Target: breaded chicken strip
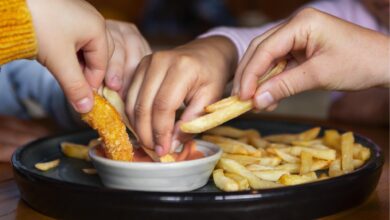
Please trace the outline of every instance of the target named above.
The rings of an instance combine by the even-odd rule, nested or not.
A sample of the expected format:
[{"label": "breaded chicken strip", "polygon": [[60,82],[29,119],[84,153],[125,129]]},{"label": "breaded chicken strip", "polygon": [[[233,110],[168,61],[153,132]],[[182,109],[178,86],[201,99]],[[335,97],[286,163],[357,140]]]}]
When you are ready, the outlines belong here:
[{"label": "breaded chicken strip", "polygon": [[114,160],[128,161],[132,161],[133,157],[133,147],[129,139],[124,123],[123,123],[119,114],[109,102],[101,96],[95,93],[94,96],[94,104],[93,109],[89,112],[82,115],[82,120],[83,120],[99,133],[99,135],[102,139],[104,144],[104,149],[107,157]]}]

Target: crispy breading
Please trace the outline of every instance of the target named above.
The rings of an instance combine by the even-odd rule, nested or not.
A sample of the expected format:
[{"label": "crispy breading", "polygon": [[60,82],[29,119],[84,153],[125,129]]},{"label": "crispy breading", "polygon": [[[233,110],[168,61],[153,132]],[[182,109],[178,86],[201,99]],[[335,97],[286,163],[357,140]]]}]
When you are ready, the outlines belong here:
[{"label": "crispy breading", "polygon": [[123,123],[119,114],[109,102],[101,96],[96,93],[94,95],[94,105],[92,110],[88,113],[82,114],[82,119],[94,129],[98,132],[103,141],[104,145],[104,149],[107,157],[114,160],[132,161],[133,157],[133,147],[129,139],[124,123]]}]

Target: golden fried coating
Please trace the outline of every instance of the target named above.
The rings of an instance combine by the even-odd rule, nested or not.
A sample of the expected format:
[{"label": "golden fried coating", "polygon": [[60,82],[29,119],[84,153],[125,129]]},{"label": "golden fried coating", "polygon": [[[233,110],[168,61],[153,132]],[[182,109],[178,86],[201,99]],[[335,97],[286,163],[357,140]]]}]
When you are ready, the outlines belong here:
[{"label": "golden fried coating", "polygon": [[114,160],[132,161],[133,157],[133,147],[130,141],[124,124],[121,119],[120,115],[108,101],[99,95],[95,93],[94,96],[94,104],[93,109],[89,112],[82,115],[82,119],[98,132],[103,141],[104,145],[104,149],[107,157]]}]

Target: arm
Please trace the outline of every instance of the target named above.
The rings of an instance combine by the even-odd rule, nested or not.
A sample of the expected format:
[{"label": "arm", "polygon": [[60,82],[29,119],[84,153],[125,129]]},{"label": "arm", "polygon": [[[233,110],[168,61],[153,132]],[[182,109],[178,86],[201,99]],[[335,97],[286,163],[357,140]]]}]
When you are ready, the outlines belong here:
[{"label": "arm", "polygon": [[[383,33],[389,33],[378,22],[376,18],[363,6],[360,1],[354,0],[343,0],[339,1],[329,0],[318,1],[318,0],[309,3],[303,6],[294,13],[294,14],[303,9],[311,7],[323,12],[325,12],[334,16],[369,29],[380,31]],[[270,23],[260,27],[250,28],[217,27],[198,37],[200,38],[204,38],[212,36],[221,36],[230,40],[234,45],[238,54],[238,60],[240,60],[251,42],[254,38],[262,34],[286,20],[281,20],[279,21]]]},{"label": "arm", "polygon": [[16,59],[25,58],[33,58],[37,53],[37,44],[36,40],[31,16],[27,7],[25,0],[2,0],[0,3],[0,44],[2,48],[0,50],[0,65]]},{"label": "arm", "polygon": [[[330,90],[359,90],[377,86],[390,86],[388,65],[390,38],[377,32],[350,23],[314,9],[304,9],[280,26],[267,32],[253,40],[237,69],[234,84],[234,91],[239,94],[241,99],[246,100],[253,97],[257,108],[262,109],[270,107],[282,99],[304,91],[318,88]],[[282,73],[266,82],[258,87],[255,81],[277,60],[287,56],[291,57],[290,66]]]},{"label": "arm", "polygon": [[38,61],[49,69],[59,82],[70,102],[75,109],[79,112],[88,112],[93,106],[92,89],[96,89],[101,85],[106,72],[108,61],[111,56],[113,49],[112,39],[105,26],[105,21],[101,15],[90,5],[87,2],[78,0],[59,0],[55,1],[45,0],[2,0],[0,3],[0,42],[1,46],[0,55],[0,65],[15,59],[36,57]]}]

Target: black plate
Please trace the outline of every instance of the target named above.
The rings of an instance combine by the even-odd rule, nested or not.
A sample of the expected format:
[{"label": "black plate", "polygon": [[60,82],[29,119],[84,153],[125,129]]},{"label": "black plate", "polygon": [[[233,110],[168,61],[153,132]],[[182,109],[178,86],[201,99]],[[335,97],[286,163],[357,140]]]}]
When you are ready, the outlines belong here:
[{"label": "black plate", "polygon": [[[229,193],[222,192],[215,188],[211,181],[204,187],[196,191],[185,193],[167,193],[118,190],[103,187],[98,177],[87,175],[81,172],[81,168],[92,167],[90,163],[84,161],[63,157],[59,147],[59,142],[66,141],[86,143],[97,134],[91,130],[41,139],[30,144],[18,150],[13,156],[12,161],[14,169],[15,178],[23,199],[33,208],[47,215],[58,218],[75,219],[95,218],[104,219],[202,219],[301,219],[321,217],[354,207],[364,202],[374,190],[379,180],[383,163],[383,156],[378,146],[368,139],[359,135],[355,134],[356,141],[370,148],[372,156],[364,166],[349,174],[326,180],[300,185],[266,190]],[[276,133],[296,133],[314,126],[294,123],[239,119],[230,123],[231,125],[242,128],[256,128],[264,135]],[[41,172],[33,168],[35,163],[48,160],[61,157],[61,163],[59,167],[51,171]]]}]

